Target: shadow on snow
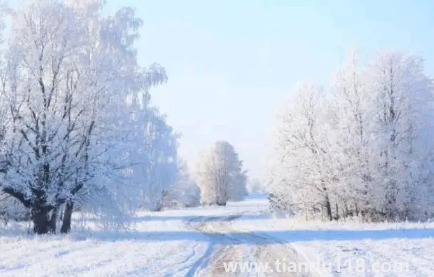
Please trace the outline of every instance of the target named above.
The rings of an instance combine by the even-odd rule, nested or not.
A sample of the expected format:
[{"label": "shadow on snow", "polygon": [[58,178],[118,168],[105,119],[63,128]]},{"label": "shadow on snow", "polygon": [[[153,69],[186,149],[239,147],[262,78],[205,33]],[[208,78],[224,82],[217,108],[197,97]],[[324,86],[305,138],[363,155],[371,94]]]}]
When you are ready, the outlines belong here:
[{"label": "shadow on snow", "polygon": [[233,232],[220,233],[193,231],[158,231],[140,232],[136,231],[122,232],[92,232],[91,238],[106,241],[133,240],[160,241],[179,241],[184,240],[212,242],[218,244],[243,244],[260,245],[315,241],[322,241],[368,240],[407,239],[409,238],[414,239],[433,238],[434,234],[434,229],[398,229],[396,230],[335,230],[331,231],[321,230],[299,230],[277,231]]},{"label": "shadow on snow", "polygon": [[[233,220],[234,218],[230,216],[209,216],[205,217],[201,216],[192,216],[194,215],[188,216],[167,216],[161,215],[163,216],[153,215],[148,215],[146,216],[139,216],[133,219],[133,222],[141,222],[164,221],[174,221],[197,222],[203,222],[205,218],[207,222],[224,222]],[[270,214],[264,213],[260,215],[250,215],[236,216],[237,221],[248,220],[256,220],[269,219],[271,218]]]}]

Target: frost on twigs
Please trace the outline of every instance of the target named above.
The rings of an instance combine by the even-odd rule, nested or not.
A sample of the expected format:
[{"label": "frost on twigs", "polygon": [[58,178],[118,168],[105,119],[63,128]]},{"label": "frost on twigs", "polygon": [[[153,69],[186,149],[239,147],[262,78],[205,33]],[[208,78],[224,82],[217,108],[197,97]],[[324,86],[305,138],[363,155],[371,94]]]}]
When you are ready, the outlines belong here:
[{"label": "frost on twigs", "polygon": [[272,208],[280,211],[302,215],[307,219],[321,218],[331,220],[357,216],[367,221],[392,220],[413,220],[426,219],[433,216],[434,198],[432,193],[434,180],[433,147],[434,116],[433,109],[433,82],[424,72],[422,58],[397,51],[388,51],[377,54],[366,66],[360,66],[354,50],[336,73],[330,87],[324,89],[312,84],[301,85],[294,92],[291,99],[279,114],[276,126],[274,157],[268,183]]},{"label": "frost on twigs", "polygon": [[141,21],[130,8],[124,8],[109,16],[103,15],[104,1],[74,1],[36,0],[23,2],[12,16],[11,29],[0,60],[0,190],[18,201],[30,211],[35,233],[57,232],[60,219],[62,232],[70,232],[72,213],[78,209],[88,209],[96,215],[104,217],[108,222],[125,223],[130,211],[144,206],[155,207],[161,202],[163,191],[176,181],[177,136],[156,108],[149,104],[149,88],[167,81],[164,69],[156,64],[144,69],[137,62],[137,52],[134,47]]},{"label": "frost on twigs", "polygon": [[238,154],[232,145],[226,141],[218,141],[210,148],[204,152],[197,166],[196,179],[198,184],[201,189],[201,203],[208,205],[225,205],[229,201],[239,201],[243,199],[247,193],[246,187],[247,179],[247,171],[243,169],[243,162],[239,159]]}]

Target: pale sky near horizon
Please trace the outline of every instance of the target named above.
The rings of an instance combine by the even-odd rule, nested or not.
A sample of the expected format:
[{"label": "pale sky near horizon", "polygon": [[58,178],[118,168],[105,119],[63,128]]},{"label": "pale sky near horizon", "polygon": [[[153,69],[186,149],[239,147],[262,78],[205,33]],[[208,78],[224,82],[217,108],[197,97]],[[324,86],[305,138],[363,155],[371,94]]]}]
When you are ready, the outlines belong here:
[{"label": "pale sky near horizon", "polygon": [[426,60],[427,72],[434,76],[434,42],[430,33],[434,23],[434,2],[427,0],[329,0],[152,0],[107,0],[109,10],[113,11],[122,6],[136,7],[137,16],[143,19],[144,24],[138,44],[140,62],[143,66],[156,61],[166,68],[169,79],[168,83],[152,91],[153,101],[168,117],[168,121],[182,136],[180,142],[180,156],[184,158],[193,166],[200,150],[221,139],[227,140],[235,146],[249,171],[251,177],[262,177],[269,145],[269,132],[277,106],[290,95],[292,89],[298,81],[313,80],[327,86],[331,76],[345,54],[346,48],[355,44],[362,56],[369,56],[378,51],[387,48],[400,49],[422,55]]}]

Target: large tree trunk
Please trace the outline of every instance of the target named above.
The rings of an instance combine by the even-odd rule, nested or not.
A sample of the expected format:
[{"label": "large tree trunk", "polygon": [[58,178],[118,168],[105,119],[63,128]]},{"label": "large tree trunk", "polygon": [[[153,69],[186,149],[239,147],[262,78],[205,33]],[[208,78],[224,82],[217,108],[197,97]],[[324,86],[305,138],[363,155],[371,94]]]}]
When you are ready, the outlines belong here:
[{"label": "large tree trunk", "polygon": [[58,215],[59,213],[59,220],[63,221],[61,220],[63,220],[64,211],[60,206],[59,210]]},{"label": "large tree trunk", "polygon": [[52,213],[51,217],[49,221],[49,232],[54,234],[56,233],[56,229],[58,214],[58,208],[55,208]]},{"label": "large tree trunk", "polygon": [[62,225],[61,229],[61,233],[64,234],[69,233],[71,229],[71,222],[73,210],[74,202],[72,201],[68,201],[65,206]]},{"label": "large tree trunk", "polygon": [[33,229],[35,233],[40,234],[46,234],[48,233],[50,229],[49,224],[50,226],[49,219],[49,211],[47,211],[41,208],[34,208],[32,211],[32,219],[34,224],[34,228]]}]

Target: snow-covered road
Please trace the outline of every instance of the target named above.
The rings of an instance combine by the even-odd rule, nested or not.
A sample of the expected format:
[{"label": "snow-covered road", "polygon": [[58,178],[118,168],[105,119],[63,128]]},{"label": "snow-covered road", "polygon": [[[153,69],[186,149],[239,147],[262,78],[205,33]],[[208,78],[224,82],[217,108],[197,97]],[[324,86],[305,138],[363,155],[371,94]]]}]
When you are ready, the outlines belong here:
[{"label": "snow-covered road", "polygon": [[[301,261],[295,250],[285,243],[263,234],[257,234],[253,232],[237,230],[232,227],[232,221],[241,217],[241,214],[221,217],[201,217],[200,220],[189,221],[189,227],[201,231],[210,238],[210,244],[208,250],[196,266],[192,268],[187,276],[193,276],[204,277],[213,276],[217,277],[230,276],[250,277],[251,276],[273,276],[277,277],[290,276],[310,276],[305,273],[298,274],[285,272],[276,272],[275,263],[278,260],[297,263]],[[224,265],[240,263],[269,265],[268,269],[260,271],[253,267],[243,272],[239,268],[233,272],[228,272]],[[283,271],[283,268],[277,270]]]},{"label": "snow-covered road", "polygon": [[[257,196],[238,203],[232,203],[226,207],[206,207],[158,212],[145,212],[137,215],[130,231],[110,232],[95,228],[87,231],[81,230],[76,225],[73,233],[67,236],[37,236],[26,234],[25,228],[12,225],[0,228],[0,277],[57,277],[74,276],[97,277],[144,277],[198,277],[297,276],[290,272],[278,273],[275,266],[276,261],[291,263],[316,262],[318,257],[322,263],[332,263],[332,270],[310,272],[310,276],[336,276],[343,277],[356,276],[383,277],[434,276],[434,223],[370,224],[331,222],[305,222],[294,219],[274,219],[266,212],[267,202],[265,197]],[[409,272],[357,272],[355,267],[360,259],[366,260],[366,267],[375,262],[384,263],[409,262]],[[242,274],[239,269],[234,272],[228,268],[228,264],[237,265],[238,261],[249,266],[249,262],[268,263],[268,273],[258,273],[253,266]],[[335,262],[338,258],[347,267],[338,273]],[[298,276],[303,276],[304,272],[300,272]],[[229,271],[225,271],[225,263]],[[352,268],[348,267],[351,262]]]},{"label": "snow-covered road", "polygon": [[8,277],[75,276],[103,277],[112,276],[188,277],[239,276],[292,276],[294,275],[258,274],[253,267],[247,273],[241,273],[239,269],[233,273],[225,271],[223,262],[272,262],[277,259],[297,260],[296,255],[282,243],[263,234],[234,229],[231,223],[241,217],[250,219],[259,218],[265,211],[267,203],[262,200],[251,199],[244,202],[231,204],[226,207],[209,207],[152,213],[142,213],[137,216],[130,231],[116,233],[95,229],[86,232],[77,230],[67,236],[36,236],[25,234],[22,229],[10,230],[0,229],[0,276]]}]

